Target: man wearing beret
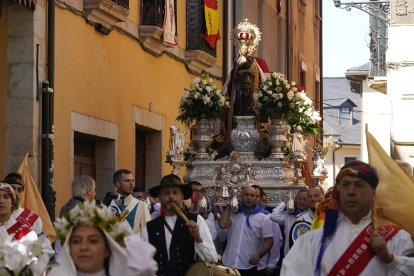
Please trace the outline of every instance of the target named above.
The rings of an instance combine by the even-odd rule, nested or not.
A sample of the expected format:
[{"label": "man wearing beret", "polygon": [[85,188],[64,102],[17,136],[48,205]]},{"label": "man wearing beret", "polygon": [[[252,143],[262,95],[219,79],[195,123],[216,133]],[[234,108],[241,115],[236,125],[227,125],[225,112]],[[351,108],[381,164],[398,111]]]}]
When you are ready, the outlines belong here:
[{"label": "man wearing beret", "polygon": [[372,222],[372,209],[376,188],[378,184],[378,177],[375,169],[368,164],[360,161],[353,161],[343,166],[337,176],[333,194],[329,202],[323,202],[327,207],[324,227],[309,232],[301,237],[293,246],[283,262],[281,275],[406,275],[414,275],[414,245],[409,233],[392,224],[374,229]]},{"label": "man wearing beret", "polygon": [[196,262],[196,257],[204,261],[213,262],[217,262],[217,255],[211,235],[205,221],[200,215],[188,213],[184,211],[178,212],[172,205],[174,202],[181,210],[183,200],[191,198],[192,190],[190,186],[182,183],[180,178],[172,173],[162,178],[159,185],[149,189],[150,196],[158,197],[163,209],[162,215],[153,220],[148,222],[142,233],[143,240],[147,241],[158,249],[154,257],[158,264],[158,270],[157,275],[172,276],[177,276],[184,275],[190,266]]}]

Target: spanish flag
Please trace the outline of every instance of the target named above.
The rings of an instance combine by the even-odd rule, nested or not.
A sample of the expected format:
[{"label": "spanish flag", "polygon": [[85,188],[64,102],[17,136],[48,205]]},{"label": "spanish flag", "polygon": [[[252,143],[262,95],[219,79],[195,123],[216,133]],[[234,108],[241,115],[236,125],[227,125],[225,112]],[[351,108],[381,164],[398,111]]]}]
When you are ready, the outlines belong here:
[{"label": "spanish flag", "polygon": [[54,228],[40,194],[33,178],[29,170],[27,161],[28,155],[27,153],[21,164],[18,171],[22,176],[25,186],[24,192],[20,203],[21,207],[26,208],[32,211],[38,215],[42,220],[43,233],[47,236],[50,241],[53,242],[56,240],[56,234]]},{"label": "spanish flag", "polygon": [[377,171],[379,178],[379,183],[376,190],[375,204],[375,208],[378,219],[378,227],[387,223],[387,221],[391,222],[399,226],[411,234],[412,238],[414,238],[414,213],[412,210],[414,199],[414,183],[410,178],[388,154],[383,149],[381,146],[368,130],[366,126],[366,137],[369,162]]},{"label": "spanish flag", "polygon": [[204,5],[205,17],[207,33],[205,34],[201,34],[202,38],[204,38],[209,44],[212,49],[216,48],[216,41],[217,41],[221,38],[219,32],[219,21],[218,8],[217,1],[215,0],[204,0]]}]

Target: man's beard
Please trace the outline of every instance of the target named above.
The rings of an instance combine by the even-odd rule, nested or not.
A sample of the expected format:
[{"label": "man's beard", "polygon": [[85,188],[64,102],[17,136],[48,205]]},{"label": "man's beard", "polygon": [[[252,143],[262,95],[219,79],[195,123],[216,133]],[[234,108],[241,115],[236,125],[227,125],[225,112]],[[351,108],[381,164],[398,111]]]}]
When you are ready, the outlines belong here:
[{"label": "man's beard", "polygon": [[162,203],[162,208],[166,210],[167,211],[175,211],[174,207],[170,204],[173,202],[181,209],[182,207],[182,203],[181,201],[170,201],[168,202],[167,202],[163,204]]}]

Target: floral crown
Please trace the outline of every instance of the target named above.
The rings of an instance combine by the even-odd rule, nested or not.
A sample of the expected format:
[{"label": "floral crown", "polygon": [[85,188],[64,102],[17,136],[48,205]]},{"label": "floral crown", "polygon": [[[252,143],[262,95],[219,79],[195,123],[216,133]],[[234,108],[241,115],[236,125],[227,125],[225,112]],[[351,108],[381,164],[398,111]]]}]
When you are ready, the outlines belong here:
[{"label": "floral crown", "polygon": [[54,224],[56,230],[57,238],[64,242],[72,227],[80,225],[85,226],[93,226],[101,229],[108,233],[110,237],[123,246],[123,239],[127,232],[122,222],[122,218],[116,217],[112,210],[106,206],[101,207],[96,205],[95,201],[90,203],[86,202],[79,204],[69,211],[64,214],[62,218],[58,218]]},{"label": "floral crown", "polygon": [[4,190],[5,191],[9,194],[12,202],[13,207],[17,207],[15,206],[17,202],[16,195],[14,188],[8,183],[0,182],[0,190]]}]

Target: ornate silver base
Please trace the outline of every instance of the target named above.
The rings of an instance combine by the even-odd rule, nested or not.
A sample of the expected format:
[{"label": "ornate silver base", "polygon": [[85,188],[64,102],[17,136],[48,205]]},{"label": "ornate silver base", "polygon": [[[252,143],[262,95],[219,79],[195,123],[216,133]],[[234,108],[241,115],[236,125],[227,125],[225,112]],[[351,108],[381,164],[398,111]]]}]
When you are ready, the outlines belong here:
[{"label": "ornate silver base", "polygon": [[[304,185],[294,185],[294,173],[292,167],[284,161],[277,160],[273,161],[263,160],[240,160],[235,162],[226,157],[221,160],[213,161],[203,161],[197,160],[186,162],[187,171],[184,177],[184,182],[195,181],[200,182],[205,188],[209,197],[215,202],[224,205],[228,204],[228,198],[222,198],[217,195],[217,191],[224,185],[230,188],[234,188],[239,189],[244,186],[256,184],[263,188],[267,196],[269,206],[274,206],[283,200],[288,197],[288,190],[294,193]],[[231,171],[229,180],[225,180],[226,170]]]}]

